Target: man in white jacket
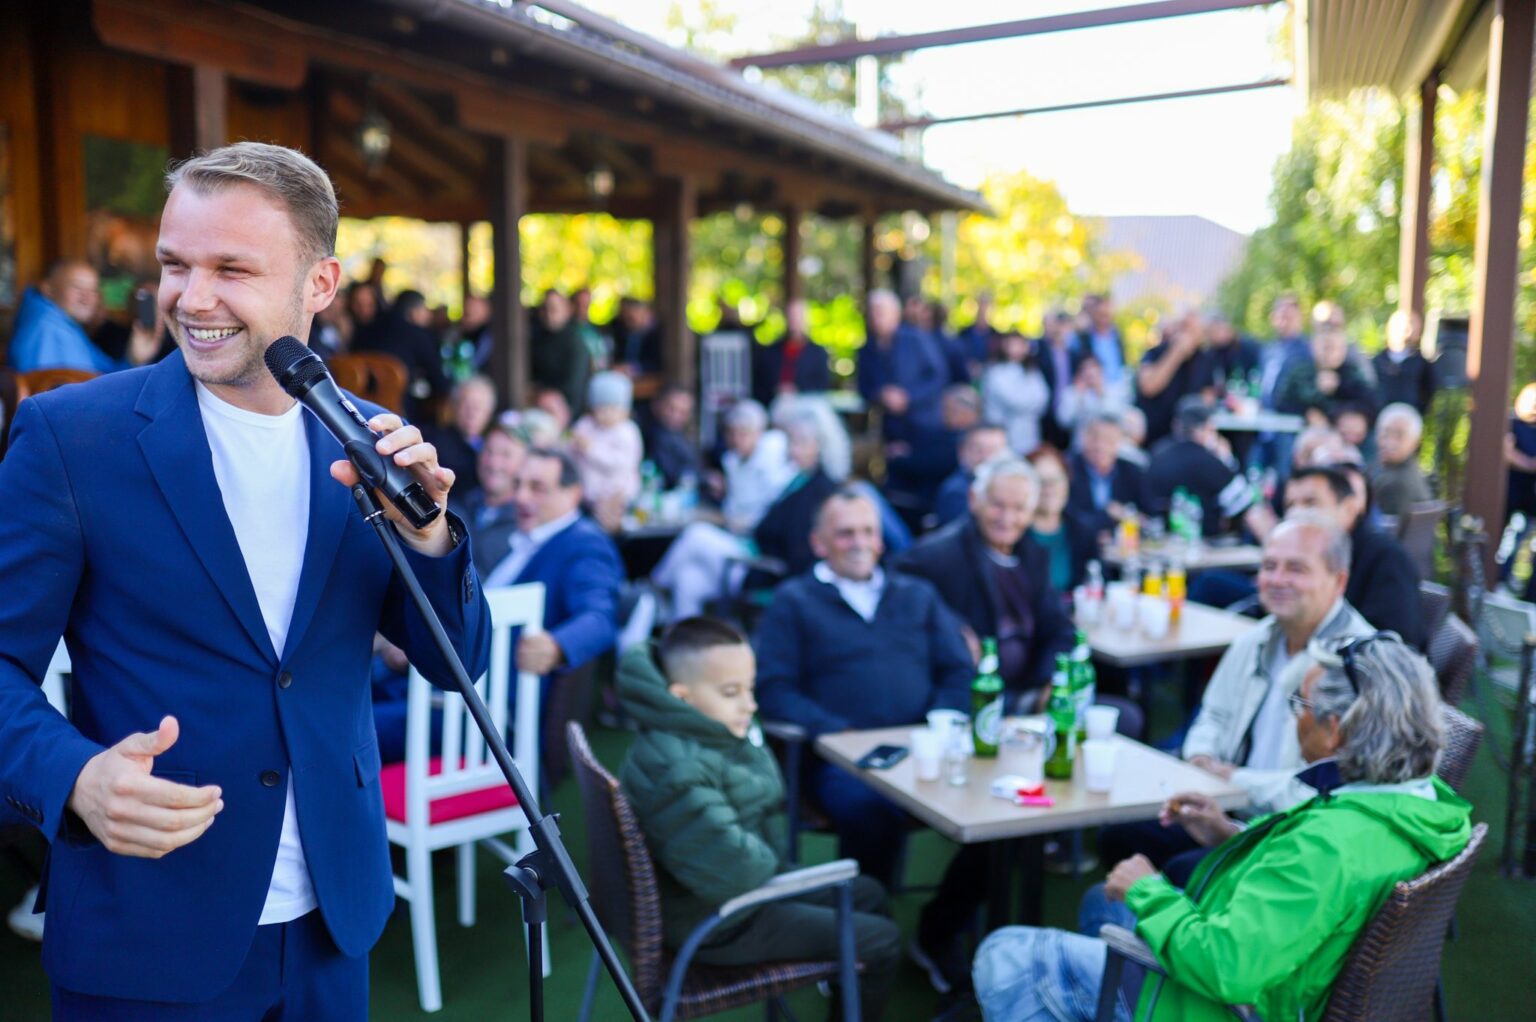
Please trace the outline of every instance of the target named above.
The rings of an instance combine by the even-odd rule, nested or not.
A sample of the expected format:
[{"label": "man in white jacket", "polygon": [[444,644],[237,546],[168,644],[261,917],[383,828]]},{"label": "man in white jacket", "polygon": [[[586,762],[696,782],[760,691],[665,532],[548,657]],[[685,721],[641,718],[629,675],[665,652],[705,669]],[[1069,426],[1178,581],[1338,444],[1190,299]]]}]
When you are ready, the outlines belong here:
[{"label": "man in white jacket", "polygon": [[[1254,812],[1266,813],[1288,808],[1315,793],[1295,777],[1306,765],[1299,747],[1289,701],[1311,662],[1305,651],[1312,638],[1341,638],[1370,634],[1376,630],[1344,599],[1351,553],[1349,537],[1332,518],[1312,511],[1297,511],[1275,527],[1265,544],[1258,580],[1259,600],[1269,616],[1230,645],[1207,685],[1199,711],[1186,737],[1181,754],[1191,763],[1228,779],[1248,792]],[[1140,851],[1158,864],[1198,846],[1179,827],[1165,828],[1153,821],[1105,828],[1101,836],[1102,860],[1112,864]]]}]

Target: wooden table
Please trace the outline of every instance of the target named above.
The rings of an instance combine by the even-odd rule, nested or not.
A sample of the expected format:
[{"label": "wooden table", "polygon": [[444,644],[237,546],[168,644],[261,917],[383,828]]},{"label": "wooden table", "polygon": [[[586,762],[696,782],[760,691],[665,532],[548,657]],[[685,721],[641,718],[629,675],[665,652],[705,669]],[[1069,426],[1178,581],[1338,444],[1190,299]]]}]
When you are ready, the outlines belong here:
[{"label": "wooden table", "polygon": [[[1136,555],[1144,565],[1148,560],[1164,563],[1176,559],[1183,563],[1186,572],[1217,569],[1247,572],[1256,572],[1262,563],[1262,548],[1252,544],[1231,544],[1204,542],[1193,549],[1182,543],[1176,545],[1166,542],[1144,543]],[[1107,565],[1122,566],[1126,558],[1117,544],[1107,544],[1101,552],[1101,558]]]},{"label": "wooden table", "polygon": [[1306,423],[1303,416],[1279,413],[1271,411],[1262,411],[1253,415],[1243,415],[1222,411],[1212,416],[1211,422],[1219,431],[1236,432],[1300,433],[1304,428]]},{"label": "wooden table", "polygon": [[[1183,791],[1206,793],[1230,811],[1248,805],[1245,793],[1230,783],[1160,751],[1119,735],[1115,776],[1109,793],[1090,793],[1083,787],[1081,755],[1072,781],[1047,781],[1047,792],[1057,803],[1051,808],[1023,808],[990,794],[991,779],[1012,771],[1007,760],[971,758],[967,785],[953,787],[942,777],[935,781],[917,781],[913,759],[909,756],[885,771],[860,770],[856,761],[878,744],[909,745],[911,727],[822,734],[814,748],[824,759],[853,774],[895,804],[951,840],[964,844],[996,841],[999,854],[1002,842],[1075,829],[1156,818],[1167,797]],[[1000,925],[1008,878],[1000,855],[994,862],[993,884],[1002,883],[1002,898],[994,897],[990,914],[992,924]],[[1025,922],[1039,922],[1039,877],[1025,876]]]},{"label": "wooden table", "polygon": [[1109,608],[1106,602],[1099,622],[1086,624],[1080,620],[1076,623],[1084,631],[1095,659],[1110,665],[1124,668],[1192,659],[1223,652],[1232,642],[1259,624],[1255,619],[1201,604],[1185,602],[1179,621],[1171,625],[1166,636],[1156,640],[1147,639],[1139,625],[1127,630],[1120,629],[1108,620]]}]

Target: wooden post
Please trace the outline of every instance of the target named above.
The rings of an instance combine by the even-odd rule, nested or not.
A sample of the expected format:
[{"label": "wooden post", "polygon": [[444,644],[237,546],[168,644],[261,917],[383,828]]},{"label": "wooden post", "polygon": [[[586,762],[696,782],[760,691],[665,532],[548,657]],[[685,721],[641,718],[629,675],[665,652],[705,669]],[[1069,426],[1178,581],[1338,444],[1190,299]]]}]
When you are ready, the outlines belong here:
[{"label": "wooden post", "polygon": [[528,147],[525,139],[499,138],[491,140],[493,173],[491,221],[493,233],[494,284],[492,294],[492,323],[494,342],[490,367],[492,377],[506,407],[519,408],[530,398],[529,377],[531,358],[529,320],[521,301],[522,274],[519,231],[519,222],[527,207],[529,192],[527,170]]},{"label": "wooden post", "polygon": [[860,262],[863,291],[863,301],[861,307],[865,306],[870,292],[877,287],[875,260],[876,256],[875,239],[875,219],[870,214],[861,220],[861,239]]},{"label": "wooden post", "polygon": [[192,68],[193,94],[194,141],[199,152],[223,146],[228,141],[227,124],[227,78],[223,68],[200,64]]},{"label": "wooden post", "polygon": [[471,280],[471,260],[470,245],[472,225],[469,221],[461,221],[459,225],[460,241],[461,267],[460,279],[461,287],[461,310],[472,293]]},{"label": "wooden post", "polygon": [[1432,73],[1421,85],[1418,117],[1410,120],[1405,152],[1401,224],[1398,307],[1417,313],[1422,323],[1428,270],[1430,209],[1435,141],[1435,120],[1439,80],[1438,73]]},{"label": "wooden post", "polygon": [[802,221],[801,209],[795,205],[789,205],[783,210],[784,230],[782,246],[783,272],[783,303],[786,311],[790,303],[804,298],[804,284],[800,271],[800,265],[802,249],[800,232]]},{"label": "wooden post", "polygon": [[697,384],[697,343],[687,324],[687,305],[691,266],[691,250],[689,227],[697,212],[697,187],[692,177],[659,178],[656,187],[657,208],[653,221],[653,247],[656,315],[662,336],[664,370],[668,380],[690,388]]},{"label": "wooden post", "polygon": [[[1474,290],[1467,364],[1472,399],[1464,507],[1482,519],[1491,535],[1502,526],[1507,478],[1502,456],[1513,364],[1514,316],[1519,264],[1519,231],[1536,6],[1529,0],[1498,0],[1490,35],[1485,131],[1475,248]],[[1491,572],[1493,545],[1486,550]]]}]

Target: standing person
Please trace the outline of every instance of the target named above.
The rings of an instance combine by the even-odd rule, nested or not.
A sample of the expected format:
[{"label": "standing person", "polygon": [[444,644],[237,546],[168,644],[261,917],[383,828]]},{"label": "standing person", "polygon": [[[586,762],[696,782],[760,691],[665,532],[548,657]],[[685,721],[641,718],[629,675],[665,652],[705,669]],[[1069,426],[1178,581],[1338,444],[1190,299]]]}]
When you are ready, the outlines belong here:
[{"label": "standing person", "polygon": [[1259,347],[1252,339],[1239,335],[1230,320],[1221,315],[1213,315],[1207,319],[1205,330],[1207,342],[1206,352],[1211,360],[1217,397],[1225,398],[1239,389],[1250,392],[1250,384],[1259,382],[1258,375],[1261,358]]},{"label": "standing person", "polygon": [[1137,402],[1147,419],[1146,443],[1150,448],[1171,433],[1175,408],[1183,398],[1197,394],[1210,400],[1215,388],[1214,363],[1204,348],[1203,331],[1197,314],[1191,311],[1172,323],[1161,341],[1145,354],[1136,375]]},{"label": "standing person", "polygon": [[1315,322],[1310,358],[1294,360],[1278,385],[1275,397],[1275,409],[1283,413],[1304,415],[1310,424],[1319,425],[1331,422],[1342,408],[1352,407],[1366,408],[1372,418],[1377,407],[1373,385],[1362,370],[1359,362],[1351,357],[1349,340],[1343,329],[1331,321]]},{"label": "standing person", "polygon": [[1529,521],[1536,513],[1536,383],[1528,383],[1519,391],[1513,406],[1505,439],[1504,451],[1507,468],[1506,522],[1516,512],[1523,513]]},{"label": "standing person", "polygon": [[1399,308],[1389,317],[1386,329],[1386,347],[1374,356],[1372,363],[1378,380],[1378,398],[1381,405],[1396,403],[1408,404],[1422,416],[1427,413],[1435,392],[1433,367],[1421,352],[1422,318],[1411,310]]},{"label": "standing person", "polygon": [[[1073,316],[1063,309],[1056,308],[1046,314],[1042,336],[1035,344],[1037,361],[1050,389],[1052,414],[1045,417],[1042,423],[1042,440],[1061,450],[1065,450],[1075,442],[1070,424],[1074,418],[1066,404],[1068,392],[1072,389],[1082,356],[1074,348]],[[1098,376],[1100,390],[1103,384],[1102,370]]]},{"label": "standing person", "polygon": [[[438,684],[452,677],[370,530],[358,524],[348,488],[357,478],[335,439],[282,390],[263,364],[264,349],[279,336],[306,336],[314,313],[334,299],[341,271],[333,252],[338,212],[326,173],[297,151],[244,141],[191,159],[170,172],[157,252],[163,269],[158,301],[181,351],[154,366],[39,395],[22,405],[0,482],[18,501],[0,525],[0,573],[20,580],[0,616],[0,780],[10,820],[27,819],[53,843],[41,903],[51,901],[42,959],[53,984],[54,1019],[367,1018],[367,956],[394,905],[367,676],[373,634],[381,631]],[[485,670],[491,627],[461,525],[451,514],[413,530],[391,508],[386,512],[471,677]],[[445,503],[454,480],[416,429],[372,408],[379,452],[410,470],[435,501]],[[61,634],[67,636],[76,681],[72,722],[50,707],[38,686]]]},{"label": "standing person", "polygon": [[858,355],[858,385],[861,394],[871,408],[880,407],[885,441],[916,444],[920,438],[942,429],[941,395],[949,382],[947,361],[936,339],[930,334],[901,320],[901,304],[895,293],[879,288],[868,296],[867,340]]},{"label": "standing person", "polygon": [[1089,295],[1083,302],[1088,324],[1078,336],[1079,352],[1093,354],[1103,367],[1105,380],[1109,387],[1129,396],[1132,389],[1131,373],[1126,359],[1123,338],[1114,321],[1114,311],[1108,294]]},{"label": "standing person", "polygon": [[534,322],[531,343],[532,351],[530,380],[534,385],[558,391],[564,400],[571,416],[579,415],[583,407],[591,360],[587,348],[580,336],[569,299],[559,291],[551,289],[545,293]]},{"label": "standing person", "polygon": [[993,299],[990,292],[982,291],[976,296],[976,314],[973,322],[958,333],[971,381],[978,380],[985,367],[994,357],[998,334],[989,321],[993,307]]},{"label": "standing person", "polygon": [[372,327],[356,336],[353,351],[373,351],[395,356],[406,366],[410,380],[405,409],[411,418],[424,421],[427,402],[446,393],[449,386],[443,364],[440,338],[430,329],[431,312],[421,291],[405,290],[398,294],[388,312],[377,319]]},{"label": "standing person", "polygon": [[1015,331],[1003,336],[999,343],[1000,360],[988,368],[982,376],[983,417],[988,423],[1003,427],[1008,435],[1010,449],[1018,456],[1027,456],[1041,444],[1041,419],[1050,413],[1051,394],[1030,342]]},{"label": "standing person", "polygon": [[754,399],[766,407],[771,406],[776,398],[782,395],[792,396],[804,393],[820,393],[831,389],[829,363],[826,351],[811,338],[808,331],[808,304],[802,299],[794,299],[785,308],[786,327],[783,336],[767,346],[753,344],[752,391]]}]

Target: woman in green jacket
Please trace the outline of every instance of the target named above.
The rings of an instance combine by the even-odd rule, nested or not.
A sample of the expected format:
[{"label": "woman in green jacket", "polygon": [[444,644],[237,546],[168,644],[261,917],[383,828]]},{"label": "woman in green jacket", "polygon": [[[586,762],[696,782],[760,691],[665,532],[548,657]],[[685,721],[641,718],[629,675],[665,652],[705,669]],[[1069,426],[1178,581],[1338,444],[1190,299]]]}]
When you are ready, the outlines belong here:
[{"label": "woman in green jacket", "polygon": [[[1291,700],[1303,753],[1319,774],[1333,758],[1339,785],[1289,810],[1241,826],[1200,795],[1176,795],[1163,810],[1164,825],[1176,820],[1213,850],[1192,875],[1187,891],[1175,888],[1140,855],[1120,863],[1109,876],[1105,894],[1123,900],[1168,976],[1149,976],[1138,992],[1123,988],[1116,1019],[1197,1022],[1231,1019],[1223,1005],[1247,1003],[1274,1022],[1321,1019],[1331,987],[1355,939],[1396,885],[1459,853],[1470,838],[1470,807],[1433,775],[1442,742],[1437,687],[1429,664],[1389,632],[1310,650],[1316,662]],[[1100,939],[1018,926],[996,932],[979,948],[974,969],[978,999],[989,1022],[1092,1022],[1107,950]]]}]

